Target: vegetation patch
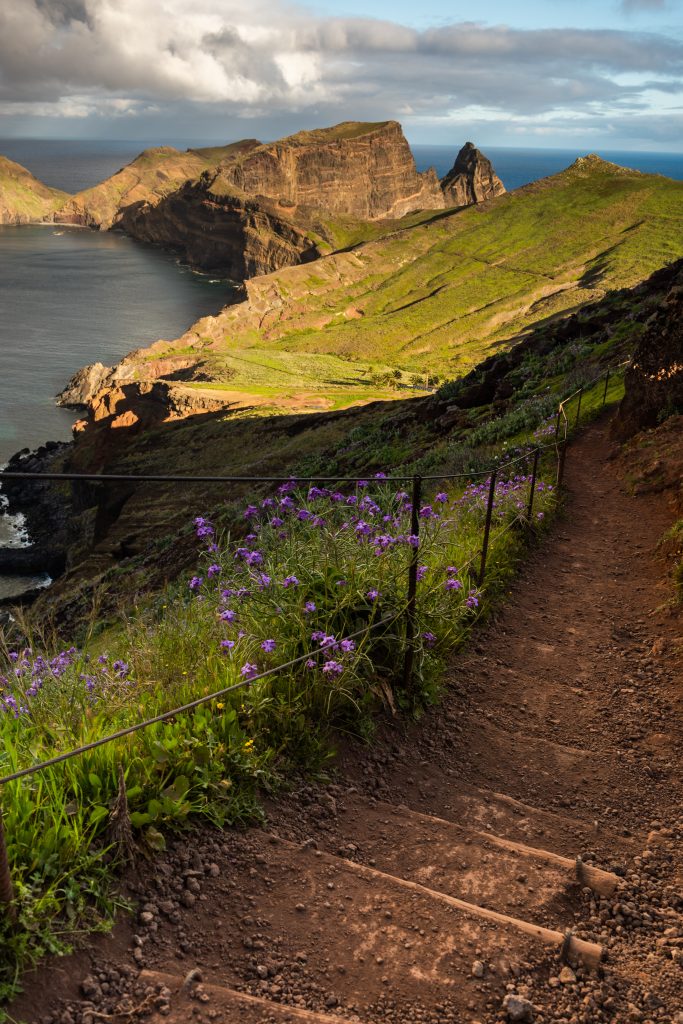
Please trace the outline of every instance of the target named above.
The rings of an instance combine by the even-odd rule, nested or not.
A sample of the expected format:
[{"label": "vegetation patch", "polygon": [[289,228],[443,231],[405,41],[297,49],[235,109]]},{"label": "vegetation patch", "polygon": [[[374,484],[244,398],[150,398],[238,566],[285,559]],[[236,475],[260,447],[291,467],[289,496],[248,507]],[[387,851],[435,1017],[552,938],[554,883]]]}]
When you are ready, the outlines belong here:
[{"label": "vegetation patch", "polygon": [[[221,826],[258,816],[258,792],[284,784],[295,769],[321,770],[330,753],[333,728],[367,735],[379,705],[414,713],[437,696],[439,665],[512,570],[524,543],[523,521],[532,483],[525,474],[501,477],[497,485],[487,582],[483,590],[475,584],[489,481],[427,493],[418,510],[420,536],[411,533],[411,500],[400,482],[378,476],[348,489],[300,488],[294,480],[242,512],[248,531],[243,542],[234,542],[205,517],[196,517],[195,530],[201,548],[197,572],[132,614],[124,628],[50,655],[38,645],[5,648],[0,701],[0,772],[4,775],[202,697],[228,690],[191,711],[4,786],[3,808],[12,873],[17,888],[18,930],[5,926],[1,974],[5,995],[15,986],[18,967],[46,952],[64,949],[76,927],[89,927],[112,911],[111,875],[119,854],[110,826],[121,766],[137,842],[152,850],[163,845],[165,827],[183,827],[198,814]],[[416,557],[418,582],[413,675],[407,687],[400,676],[406,647],[405,619],[408,565]],[[555,505],[552,484],[539,477],[535,491],[535,520],[539,525]],[[265,671],[300,658],[294,667],[259,679]]]}]

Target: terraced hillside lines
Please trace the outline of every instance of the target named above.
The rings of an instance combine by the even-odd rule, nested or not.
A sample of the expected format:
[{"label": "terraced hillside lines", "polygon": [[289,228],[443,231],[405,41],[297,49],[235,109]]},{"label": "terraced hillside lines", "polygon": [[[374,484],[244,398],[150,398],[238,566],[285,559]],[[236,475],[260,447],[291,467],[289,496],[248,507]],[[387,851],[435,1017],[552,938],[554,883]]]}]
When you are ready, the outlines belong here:
[{"label": "terraced hillside lines", "polygon": [[246,302],[228,308],[207,327],[215,348],[270,344],[294,351],[321,352],[381,360],[407,368],[421,366],[427,354],[434,370],[456,375],[476,363],[490,346],[511,339],[534,324],[598,298],[611,288],[635,284],[655,269],[683,253],[683,183],[620,169],[595,158],[584,160],[561,174],[474,207],[435,215],[430,220],[317,261],[316,265],[292,268],[248,281]]}]

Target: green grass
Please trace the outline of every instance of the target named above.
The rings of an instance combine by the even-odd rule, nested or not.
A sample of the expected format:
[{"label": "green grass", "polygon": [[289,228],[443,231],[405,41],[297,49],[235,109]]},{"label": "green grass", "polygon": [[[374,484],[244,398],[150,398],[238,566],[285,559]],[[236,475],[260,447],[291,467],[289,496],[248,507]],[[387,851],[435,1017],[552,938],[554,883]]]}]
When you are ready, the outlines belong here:
[{"label": "green grass", "polygon": [[[604,296],[614,288],[631,286],[667,262],[683,255],[683,183],[660,177],[627,172],[600,162],[568,171],[479,206],[439,215],[358,246],[352,254],[329,255],[311,267],[290,268],[249,284],[252,302],[230,307],[217,320],[214,330],[215,347],[221,348],[221,333],[230,347],[251,343],[294,351],[349,356],[409,368],[429,368],[447,376],[459,377],[495,347],[507,345],[529,330]],[[261,323],[261,306],[282,281],[282,305],[274,322]],[[357,311],[353,318],[346,316],[349,307]]]},{"label": "green grass", "polygon": [[191,381],[186,385],[196,390],[208,391],[241,392],[248,403],[250,397],[268,397],[281,407],[340,409],[356,403],[385,400],[425,393],[425,377],[415,380],[415,375],[393,369],[382,363],[373,364],[342,359],[332,355],[312,353],[306,354],[257,347],[241,349],[231,349],[219,355],[212,354],[202,366],[202,374],[208,373],[212,378],[211,382]]},{"label": "green grass", "polygon": [[[17,892],[18,929],[1,928],[0,993],[10,993],[22,966],[47,952],[65,951],[74,933],[107,920],[114,906],[112,887],[117,849],[108,826],[121,764],[137,842],[152,851],[164,846],[164,832],[203,817],[219,826],[258,817],[258,791],[280,786],[297,770],[322,771],[330,754],[333,728],[369,736],[375,710],[385,703],[412,713],[437,698],[440,663],[500,591],[524,549],[525,534],[515,526],[520,495],[526,504],[527,484],[499,500],[492,534],[487,583],[483,592],[474,582],[485,515],[480,497],[457,489],[440,498],[424,493],[441,514],[422,520],[414,677],[408,690],[402,685],[407,569],[414,548],[401,538],[410,528],[410,515],[396,486],[377,481],[369,488],[349,489],[355,504],[312,493],[275,494],[272,506],[247,511],[259,541],[246,547],[224,535],[212,551],[217,534],[203,522],[196,581],[188,589],[188,578],[132,610],[124,621],[77,650],[47,651],[45,661],[38,661],[39,638],[28,651],[4,649],[4,702],[12,693],[20,712],[0,714],[0,773],[5,774],[237,682],[248,672],[261,671],[317,649],[326,653],[305,664],[42,772],[5,786],[3,806],[10,861]],[[328,646],[321,636],[341,639],[381,620],[383,624],[347,647]],[[555,495],[540,484],[536,512],[552,511]],[[395,540],[385,540],[384,514],[389,515]],[[270,521],[277,511],[283,522]]]}]

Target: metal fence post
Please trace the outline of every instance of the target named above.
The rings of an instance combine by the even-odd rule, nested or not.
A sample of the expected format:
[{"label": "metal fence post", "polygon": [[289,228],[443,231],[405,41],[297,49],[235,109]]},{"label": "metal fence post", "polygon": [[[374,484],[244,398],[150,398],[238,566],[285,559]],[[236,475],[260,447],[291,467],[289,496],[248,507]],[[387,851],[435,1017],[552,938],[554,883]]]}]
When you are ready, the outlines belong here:
[{"label": "metal fence post", "polygon": [[582,386],[579,391],[578,399],[578,403],[575,421],[575,430],[579,424],[583,393],[584,390]]},{"label": "metal fence post", "polygon": [[566,455],[568,440],[566,434],[561,444],[559,457],[557,477],[557,486],[558,490],[561,488],[563,481],[565,467]]},{"label": "metal fence post", "polygon": [[530,490],[527,514],[527,519],[531,522],[532,518],[534,497],[537,475],[538,465],[540,453],[540,449],[537,447],[534,453]]},{"label": "metal fence post", "polygon": [[559,436],[560,422],[561,413],[559,407],[556,418],[555,431],[555,440],[557,440]]},{"label": "metal fence post", "polygon": [[609,382],[610,378],[610,370],[608,369],[606,373],[605,382],[602,405],[604,406],[606,404],[606,400],[608,389]]},{"label": "metal fence post", "polygon": [[497,469],[494,469],[491,475],[490,481],[485,524],[478,583],[480,587],[483,583],[484,579],[489,542],[492,514],[497,475]]},{"label": "metal fence post", "polygon": [[409,688],[412,680],[416,635],[417,578],[419,555],[419,515],[421,499],[422,479],[419,475],[413,475],[411,521],[411,535],[415,540],[408,569],[408,588],[405,621],[405,639],[406,643],[404,665],[404,676],[403,680],[405,688]]},{"label": "metal fence post", "polygon": [[0,903],[4,908],[9,919],[13,923],[16,919],[16,910],[14,906],[14,891],[11,878],[5,835],[1,802],[0,804]]}]

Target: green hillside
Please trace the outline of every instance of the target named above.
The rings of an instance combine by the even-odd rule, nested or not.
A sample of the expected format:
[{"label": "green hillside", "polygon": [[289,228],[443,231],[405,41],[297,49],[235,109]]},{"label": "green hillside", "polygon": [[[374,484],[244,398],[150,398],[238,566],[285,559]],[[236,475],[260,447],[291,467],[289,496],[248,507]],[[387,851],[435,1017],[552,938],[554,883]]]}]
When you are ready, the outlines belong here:
[{"label": "green hillside", "polygon": [[[248,282],[246,302],[227,308],[220,317],[202,321],[195,331],[217,365],[225,352],[254,346],[332,354],[344,358],[375,360],[410,371],[432,370],[447,376],[459,376],[494,348],[513,341],[531,327],[598,299],[614,288],[634,285],[662,265],[683,255],[683,183],[624,169],[589,156],[562,173],[476,207],[436,214],[347,251],[335,253],[312,264],[290,268]],[[192,339],[192,332],[181,341],[185,347]]]},{"label": "green hillside", "polygon": [[52,211],[59,208],[68,197],[67,194],[44,185],[22,166],[0,155],[0,223],[16,224],[40,221],[48,217]]}]

